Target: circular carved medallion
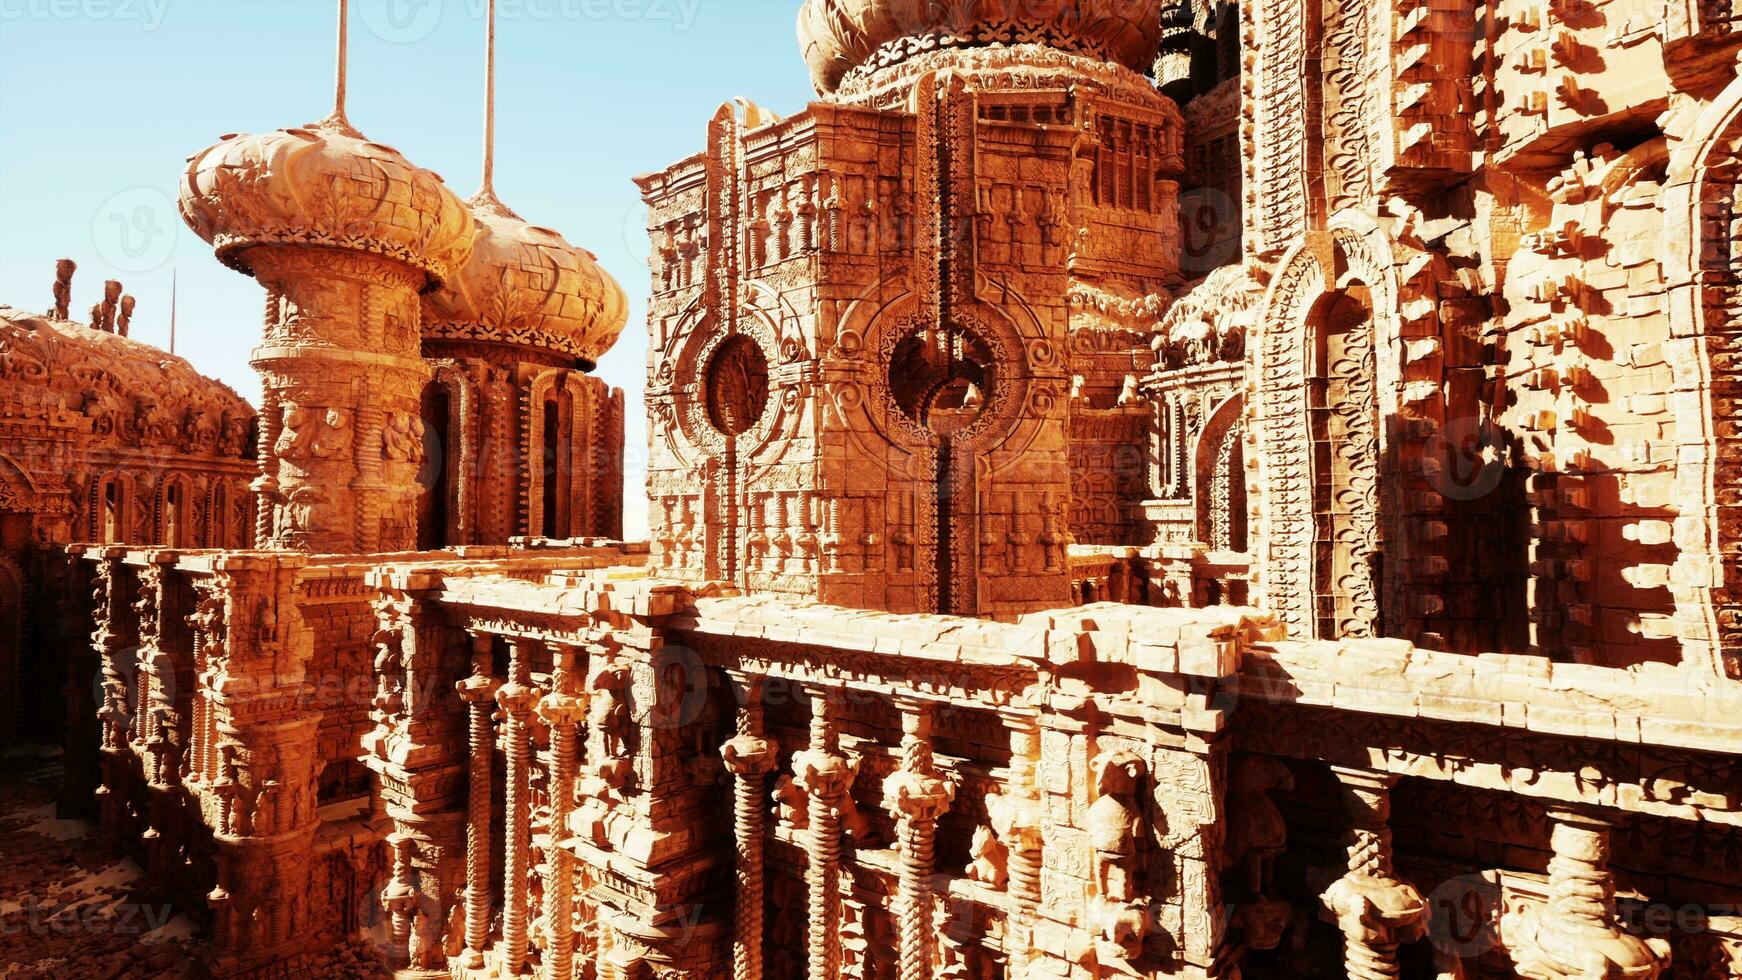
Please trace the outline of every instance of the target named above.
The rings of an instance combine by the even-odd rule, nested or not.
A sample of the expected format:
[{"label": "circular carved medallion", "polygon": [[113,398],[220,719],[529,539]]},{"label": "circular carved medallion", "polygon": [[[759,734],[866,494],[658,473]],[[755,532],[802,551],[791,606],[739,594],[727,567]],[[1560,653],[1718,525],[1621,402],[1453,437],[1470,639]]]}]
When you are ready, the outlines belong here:
[{"label": "circular carved medallion", "polygon": [[770,393],[768,360],[760,347],[746,335],[735,335],[722,342],[710,360],[705,375],[705,397],[709,420],[716,429],[728,436],[739,436],[750,430],[760,421],[768,406]]}]

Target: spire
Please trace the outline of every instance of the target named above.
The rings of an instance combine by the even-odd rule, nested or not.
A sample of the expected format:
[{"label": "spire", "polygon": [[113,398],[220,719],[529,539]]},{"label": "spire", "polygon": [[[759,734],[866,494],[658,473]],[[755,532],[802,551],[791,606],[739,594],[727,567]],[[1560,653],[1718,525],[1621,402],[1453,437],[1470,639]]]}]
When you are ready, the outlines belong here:
[{"label": "spire", "polygon": [[479,196],[494,196],[495,106],[496,26],[496,0],[488,0],[486,18],[485,98],[483,146],[482,179]]},{"label": "spire", "polygon": [[338,0],[338,20],[334,107],[330,116],[317,125],[324,128],[332,129],[356,136],[361,136],[350,124],[346,115],[348,88],[349,22],[349,0]]},{"label": "spire", "polygon": [[496,0],[488,0],[485,21],[485,88],[482,175],[480,189],[468,203],[478,210],[518,219],[517,215],[500,201],[494,189],[495,118],[496,18]]}]

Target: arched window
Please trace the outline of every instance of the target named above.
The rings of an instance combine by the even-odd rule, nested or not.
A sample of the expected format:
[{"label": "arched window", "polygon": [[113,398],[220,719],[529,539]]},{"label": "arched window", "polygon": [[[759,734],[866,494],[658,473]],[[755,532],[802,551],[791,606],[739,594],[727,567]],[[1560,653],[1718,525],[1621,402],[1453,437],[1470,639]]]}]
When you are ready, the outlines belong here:
[{"label": "arched window", "polygon": [[158,524],[159,542],[163,547],[174,548],[183,547],[186,536],[185,480],[177,477],[166,482],[159,504]]},{"label": "arched window", "polygon": [[124,542],[126,535],[126,516],[127,502],[125,485],[118,475],[110,475],[101,480],[93,499],[92,528],[92,538],[99,544],[116,544]]},{"label": "arched window", "polygon": [[557,398],[554,394],[546,399],[542,407],[542,437],[543,495],[541,524],[544,536],[550,538],[567,538],[567,528],[561,525],[565,509],[559,505],[566,496],[563,474],[560,434],[561,422],[561,409]]},{"label": "arched window", "polygon": [[214,482],[209,501],[205,538],[206,546],[213,548],[225,548],[230,546],[228,533],[230,516],[229,511],[229,493],[224,481],[220,480]]},{"label": "arched window", "polygon": [[418,548],[425,551],[438,550],[449,547],[451,517],[458,493],[456,474],[457,459],[450,436],[453,398],[445,382],[437,381],[425,388],[421,414],[424,425],[425,450],[419,473]]},{"label": "arched window", "polygon": [[1309,320],[1314,370],[1309,379],[1309,391],[1316,525],[1315,576],[1320,637],[1362,637],[1380,635],[1382,556],[1379,537],[1377,475],[1379,443],[1374,334],[1371,301],[1366,289],[1358,286],[1322,297]]}]

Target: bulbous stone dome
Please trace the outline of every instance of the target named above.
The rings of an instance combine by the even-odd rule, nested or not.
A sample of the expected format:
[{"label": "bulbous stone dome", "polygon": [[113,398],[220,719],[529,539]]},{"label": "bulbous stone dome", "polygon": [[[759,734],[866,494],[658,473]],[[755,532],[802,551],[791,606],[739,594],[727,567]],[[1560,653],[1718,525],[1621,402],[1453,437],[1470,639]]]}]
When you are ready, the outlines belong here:
[{"label": "bulbous stone dome", "polygon": [[399,260],[427,274],[430,287],[444,281],[466,258],[472,246],[471,218],[463,202],[432,172],[416,167],[395,149],[369,141],[337,116],[319,123],[264,134],[229,136],[191,158],[180,191],[180,210],[189,227],[213,246],[220,261],[249,275],[245,252],[257,246],[288,245],[324,246],[372,253]]},{"label": "bulbous stone dome", "polygon": [[597,262],[596,255],[570,244],[556,231],[527,223],[486,190],[469,202],[476,231],[471,256],[442,287],[424,296],[424,338],[472,341],[530,347],[580,361],[590,368],[615,343],[627,323],[628,303],[624,290]]},{"label": "bulbous stone dome", "polygon": [[1039,44],[1115,62],[1143,73],[1151,68],[1160,44],[1160,4],[1149,0],[855,0],[806,0],[801,10],[798,30],[801,47],[819,93],[834,93],[848,73],[861,68],[872,70],[938,49],[1024,44]]}]

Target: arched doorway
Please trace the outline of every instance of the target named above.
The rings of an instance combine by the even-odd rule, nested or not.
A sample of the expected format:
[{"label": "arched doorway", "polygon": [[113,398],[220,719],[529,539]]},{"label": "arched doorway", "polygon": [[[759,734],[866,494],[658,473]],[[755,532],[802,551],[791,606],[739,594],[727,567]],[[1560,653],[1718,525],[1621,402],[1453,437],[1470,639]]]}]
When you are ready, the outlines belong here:
[{"label": "arched doorway", "polygon": [[[20,682],[22,671],[24,588],[23,577],[18,568],[11,560],[0,556],[0,732],[11,734],[16,731],[20,701]],[[16,515],[0,514],[0,522]]]},{"label": "arched doorway", "polygon": [[1381,633],[1379,497],[1378,493],[1379,417],[1376,387],[1372,297],[1366,287],[1358,284],[1322,295],[1308,315],[1312,365],[1308,391],[1313,460],[1315,603],[1319,637],[1367,637]]},{"label": "arched doorway", "polygon": [[1211,415],[1205,425],[1195,450],[1195,487],[1197,520],[1197,538],[1216,552],[1244,554],[1249,548],[1247,479],[1245,469],[1245,396],[1237,393],[1228,397]]},{"label": "arched doorway", "polygon": [[1337,228],[1328,233],[1327,250],[1298,245],[1270,282],[1254,351],[1255,383],[1249,418],[1258,474],[1252,490],[1255,518],[1253,557],[1260,567],[1260,601],[1300,636],[1327,639],[1370,637],[1398,628],[1397,568],[1381,566],[1385,540],[1399,540],[1392,422],[1398,417],[1402,382],[1396,286],[1388,243],[1375,229]]},{"label": "arched doorway", "polygon": [[418,529],[417,546],[420,551],[440,550],[456,542],[450,541],[451,509],[457,496],[456,476],[450,434],[453,413],[452,396],[446,384],[436,381],[425,387],[420,415],[424,425],[424,451],[418,475],[419,489],[417,513]]}]

